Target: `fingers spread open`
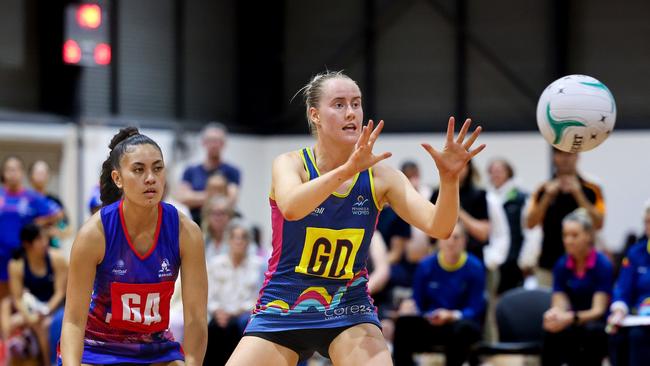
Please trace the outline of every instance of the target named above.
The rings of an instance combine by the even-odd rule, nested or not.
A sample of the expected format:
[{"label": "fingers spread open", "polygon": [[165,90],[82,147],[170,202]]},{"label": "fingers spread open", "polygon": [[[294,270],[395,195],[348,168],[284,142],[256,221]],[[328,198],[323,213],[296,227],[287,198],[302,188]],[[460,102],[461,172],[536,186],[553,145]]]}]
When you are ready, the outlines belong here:
[{"label": "fingers spread open", "polygon": [[451,143],[453,140],[455,125],[455,120],[453,116],[452,115],[449,119],[448,123],[447,134],[446,139],[447,143]]},{"label": "fingers spread open", "polygon": [[482,130],[482,126],[478,126],[474,131],[470,137],[465,143],[463,146],[466,150],[470,150],[469,149],[476,140]]},{"label": "fingers spread open", "polygon": [[369,143],[371,147],[375,145],[374,144],[377,139],[383,128],[384,124],[383,120],[380,120],[377,126],[374,130],[370,135],[368,144]]},{"label": "fingers spread open", "polygon": [[486,146],[485,144],[481,144],[481,145],[474,149],[468,152],[470,153],[470,158],[472,158],[482,151]]},{"label": "fingers spread open", "polygon": [[468,131],[471,124],[471,119],[467,118],[469,119],[466,119],[459,133],[456,141],[458,144],[462,144],[466,135],[467,131]]}]

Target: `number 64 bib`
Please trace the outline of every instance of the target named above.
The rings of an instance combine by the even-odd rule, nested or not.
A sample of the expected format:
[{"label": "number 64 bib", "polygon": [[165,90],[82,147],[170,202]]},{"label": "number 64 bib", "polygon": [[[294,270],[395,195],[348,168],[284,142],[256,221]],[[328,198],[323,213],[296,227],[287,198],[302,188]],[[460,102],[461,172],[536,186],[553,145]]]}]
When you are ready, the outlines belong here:
[{"label": "number 64 bib", "polygon": [[136,284],[115,282],[111,283],[111,295],[112,313],[109,323],[111,327],[143,333],[153,333],[163,331],[168,329],[170,300],[174,290],[174,282],[169,281],[165,282],[144,284]]}]

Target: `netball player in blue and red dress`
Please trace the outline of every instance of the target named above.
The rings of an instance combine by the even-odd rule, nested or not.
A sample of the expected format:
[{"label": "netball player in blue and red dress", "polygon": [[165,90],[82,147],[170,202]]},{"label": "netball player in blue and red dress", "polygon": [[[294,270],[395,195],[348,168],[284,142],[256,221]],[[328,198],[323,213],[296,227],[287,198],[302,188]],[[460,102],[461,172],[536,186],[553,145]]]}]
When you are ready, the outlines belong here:
[{"label": "netball player in blue and red dress", "polygon": [[[120,130],[110,143],[111,153],[102,167],[101,182],[101,197],[104,207],[83,225],[73,245],[71,259],[59,362],[65,365],[94,364],[100,365],[126,363],[176,365],[202,365],[207,339],[207,280],[201,233],[197,225],[170,205],[161,201],[165,185],[165,166],[160,148],[154,141],[131,127]],[[175,341],[168,328],[170,299],[179,272],[183,282],[191,284],[183,287],[185,334],[183,347]]]},{"label": "netball player in blue and red dress", "polygon": [[243,337],[227,365],[252,365],[264,360],[264,365],[295,365],[298,360],[307,358],[315,351],[329,357],[335,365],[387,365],[393,362],[382,335],[375,308],[367,291],[367,271],[365,267],[369,245],[381,207],[387,203],[406,221],[434,237],[448,237],[457,221],[459,203],[458,176],[463,166],[485,146],[469,151],[480,131],[480,127],[465,141],[470,122],[466,121],[455,141],[453,118],[449,120],[446,145],[442,151],[437,151],[427,144],[422,144],[433,158],[440,173],[441,193],[435,205],[419,195],[404,175],[391,167],[377,163],[389,157],[390,153],[374,155],[372,149],[383,127],[383,121],[373,130],[373,121],[362,127],[363,115],[360,90],[354,81],[340,72],[330,72],[316,76],[304,89],[308,121],[317,140],[314,147],[282,154],[274,160],[270,200],[273,230],[273,253],[259,299]]}]

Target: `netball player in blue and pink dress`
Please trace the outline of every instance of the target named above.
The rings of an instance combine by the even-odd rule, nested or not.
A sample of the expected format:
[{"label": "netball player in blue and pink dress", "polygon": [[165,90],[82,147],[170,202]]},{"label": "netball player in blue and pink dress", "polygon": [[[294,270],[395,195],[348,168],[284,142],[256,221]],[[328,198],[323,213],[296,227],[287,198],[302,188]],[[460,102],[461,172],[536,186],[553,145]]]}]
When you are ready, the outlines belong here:
[{"label": "netball player in blue and pink dress", "polygon": [[[165,166],[160,148],[154,141],[131,127],[120,130],[110,143],[111,153],[102,167],[101,182],[101,200],[105,206],[83,225],[72,247],[70,269],[60,351],[59,364],[70,365],[88,364],[101,365],[126,363],[176,365],[202,365],[207,339],[207,280],[201,233],[197,225],[170,205],[161,201],[165,185]],[[183,346],[176,342],[168,328],[170,303],[175,281],[180,272],[182,282],[190,284],[183,287],[185,334]]]},{"label": "netball player in blue and pink dress", "polygon": [[445,148],[439,152],[427,144],[423,144],[436,163],[440,176],[440,194],[435,206],[417,193],[405,176],[392,167],[377,163],[389,157],[390,153],[374,155],[372,149],[383,127],[383,122],[379,122],[375,130],[372,120],[364,128],[360,89],[354,81],[339,71],[317,75],[304,89],[308,121],[317,141],[315,146],[279,155],[273,163],[270,200],[273,231],[273,251],[265,281],[244,336],[227,365],[258,365],[262,359],[264,365],[293,365],[317,351],[331,359],[334,365],[388,365],[392,363],[390,353],[383,338],[375,308],[367,291],[367,271],[365,265],[378,214],[384,204],[389,204],[401,218],[434,237],[448,237],[456,224],[459,202],[459,172],[484,146],[469,150],[480,133],[480,127],[465,141],[471,121],[467,120],[454,141],[454,118],[449,119]]}]

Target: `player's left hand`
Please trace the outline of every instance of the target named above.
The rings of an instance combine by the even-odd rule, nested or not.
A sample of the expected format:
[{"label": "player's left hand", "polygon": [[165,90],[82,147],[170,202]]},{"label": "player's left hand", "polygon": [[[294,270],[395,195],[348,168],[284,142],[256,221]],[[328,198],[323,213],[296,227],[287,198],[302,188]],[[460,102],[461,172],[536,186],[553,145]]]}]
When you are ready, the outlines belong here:
[{"label": "player's left hand", "polygon": [[454,129],[455,122],[454,117],[450,117],[448,123],[447,135],[445,145],[441,151],[434,149],[430,144],[424,143],[422,145],[427,152],[431,155],[439,171],[441,179],[457,179],[461,171],[468,161],[479,153],[486,147],[484,143],[473,149],[471,149],[482,129],[479,125],[465,142],[465,138],[471,124],[471,119],[466,119],[455,141],[454,138]]}]

